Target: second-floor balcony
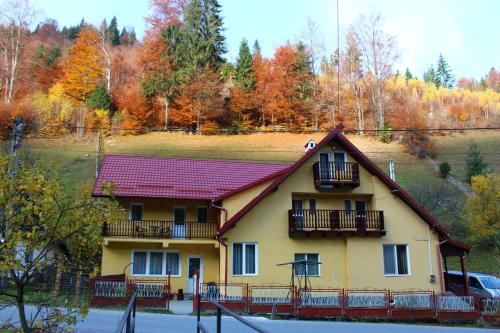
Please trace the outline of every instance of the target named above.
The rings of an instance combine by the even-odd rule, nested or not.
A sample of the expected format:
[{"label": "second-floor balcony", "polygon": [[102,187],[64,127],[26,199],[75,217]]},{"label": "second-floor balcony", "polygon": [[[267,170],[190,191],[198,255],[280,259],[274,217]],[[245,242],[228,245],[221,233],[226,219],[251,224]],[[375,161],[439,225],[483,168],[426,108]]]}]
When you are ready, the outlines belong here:
[{"label": "second-floor balcony", "polygon": [[104,223],[102,227],[102,233],[104,237],[140,238],[157,239],[214,239],[217,231],[217,223],[213,221],[203,223],[197,222],[182,222],[166,221],[144,220],[137,221],[121,220],[116,223],[110,224]]},{"label": "second-floor balcony", "polygon": [[356,187],[360,185],[359,166],[357,163],[345,162],[316,162],[313,166],[314,178],[314,182],[316,189],[325,191],[334,189],[335,188],[343,186]]},{"label": "second-floor balcony", "polygon": [[386,233],[384,223],[384,218],[383,211],[359,210],[323,210],[325,209],[309,210],[306,209],[300,210],[293,209],[289,211],[289,237],[317,236],[342,237],[359,235],[366,236],[384,236]]}]

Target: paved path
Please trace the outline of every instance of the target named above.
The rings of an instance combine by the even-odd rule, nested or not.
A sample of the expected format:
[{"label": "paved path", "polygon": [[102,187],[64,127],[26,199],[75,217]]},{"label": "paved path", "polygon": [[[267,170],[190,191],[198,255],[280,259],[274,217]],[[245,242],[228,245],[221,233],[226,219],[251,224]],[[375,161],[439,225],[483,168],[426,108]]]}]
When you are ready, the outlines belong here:
[{"label": "paved path", "polygon": [[[424,333],[438,332],[445,333],[487,333],[500,332],[500,330],[487,330],[476,328],[468,328],[433,326],[378,323],[360,323],[292,320],[271,320],[260,317],[251,317],[250,320],[273,333],[297,333],[301,332],[328,333],[334,332],[351,333]],[[196,317],[188,315],[171,315],[148,313],[137,313],[136,333],[191,333],[196,331]],[[114,332],[117,323],[122,313],[120,311],[92,309],[86,319],[77,325],[77,333],[103,333]],[[233,332],[242,333],[253,332],[232,318],[223,318],[223,332]],[[8,308],[0,312],[0,323],[10,317],[17,321],[16,309]],[[211,332],[215,332],[215,317],[203,317],[202,321],[206,324]]]}]

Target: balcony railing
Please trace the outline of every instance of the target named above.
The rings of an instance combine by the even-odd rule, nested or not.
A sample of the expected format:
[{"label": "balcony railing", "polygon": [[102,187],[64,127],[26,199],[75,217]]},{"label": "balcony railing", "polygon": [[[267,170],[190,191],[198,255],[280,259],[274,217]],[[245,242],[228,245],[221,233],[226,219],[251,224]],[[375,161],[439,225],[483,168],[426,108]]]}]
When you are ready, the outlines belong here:
[{"label": "balcony railing", "polygon": [[320,209],[314,210],[295,210],[293,209],[289,211],[289,233],[290,237],[305,235],[305,236],[312,235],[335,236],[358,235],[372,235],[381,236],[385,235],[384,217],[382,211],[371,211],[367,210],[363,211],[349,210],[324,210]]},{"label": "balcony railing", "polygon": [[214,239],[217,229],[217,223],[212,221],[204,223],[196,222],[187,222],[179,223],[171,221],[158,221],[148,220],[134,221],[122,220],[118,222],[111,224],[104,223],[102,227],[102,233],[104,237],[117,237],[140,238],[171,239]]},{"label": "balcony railing", "polygon": [[341,186],[357,187],[360,183],[359,174],[359,166],[357,163],[345,162],[317,162],[313,165],[314,179],[315,187],[319,190],[326,190]]}]

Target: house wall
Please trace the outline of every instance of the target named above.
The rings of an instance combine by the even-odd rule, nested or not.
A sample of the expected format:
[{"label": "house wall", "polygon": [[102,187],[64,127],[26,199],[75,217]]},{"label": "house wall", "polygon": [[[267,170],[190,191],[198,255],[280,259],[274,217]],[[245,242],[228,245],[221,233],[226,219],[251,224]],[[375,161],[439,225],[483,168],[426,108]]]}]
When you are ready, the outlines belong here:
[{"label": "house wall", "polygon": [[[366,288],[415,289],[440,291],[437,250],[438,238],[435,233],[429,231],[429,226],[378,179],[360,166],[360,186],[354,189],[338,189],[328,194],[318,192],[314,187],[312,166],[319,158],[319,151],[284,181],[275,192],[269,194],[240,220],[235,227],[227,231],[223,236],[229,245],[228,282],[247,282],[253,284],[290,284],[291,268],[276,265],[294,260],[294,253],[320,253],[320,277],[309,277],[312,287]],[[343,209],[343,199],[369,198],[369,210],[383,210],[387,235],[380,237],[368,237],[354,236],[343,239],[321,238],[323,237],[299,239],[290,238],[288,234],[288,210],[292,207],[291,203],[292,197],[316,197],[321,199],[318,203],[318,208]],[[254,276],[232,276],[232,244],[236,242],[258,242],[258,274]],[[383,274],[383,253],[382,244],[408,244],[410,263],[410,275],[390,277]],[[430,260],[433,274],[437,276],[435,284],[430,282]],[[326,145],[321,151],[332,152],[331,146]],[[429,234],[432,243],[429,251]],[[348,161],[354,162],[349,156]]]},{"label": "house wall", "polygon": [[201,256],[203,265],[203,282],[219,282],[219,249],[212,244],[176,244],[172,241],[167,248],[163,247],[162,242],[113,242],[107,246],[103,247],[101,274],[106,275],[120,274],[124,272],[128,276],[132,278],[143,279],[155,279],[164,280],[168,277],[137,277],[131,276],[132,251],[141,249],[148,250],[176,251],[180,253],[181,273],[179,277],[171,277],[172,292],[182,288],[186,293],[187,285],[188,269],[187,262],[189,256]]},{"label": "house wall", "polygon": [[[129,215],[130,203],[141,203],[144,205],[143,214],[143,220],[156,220],[173,221],[174,207],[186,207],[186,222],[195,222],[197,219],[197,207],[199,206],[210,207],[210,202],[201,200],[176,200],[166,199],[144,198],[116,198],[120,204],[126,211],[128,217]],[[209,219],[215,222],[218,218],[218,212],[212,209],[209,209]]]}]

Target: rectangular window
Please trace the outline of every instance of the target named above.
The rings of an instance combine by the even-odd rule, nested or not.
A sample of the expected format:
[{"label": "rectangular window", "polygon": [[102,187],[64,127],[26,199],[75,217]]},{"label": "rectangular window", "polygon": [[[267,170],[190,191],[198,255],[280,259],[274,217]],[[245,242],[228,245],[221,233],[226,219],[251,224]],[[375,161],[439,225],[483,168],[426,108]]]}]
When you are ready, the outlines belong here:
[{"label": "rectangular window", "polygon": [[167,276],[170,270],[171,276],[180,276],[180,257],[179,253],[162,251],[133,251],[132,256],[132,275],[153,276]]},{"label": "rectangular window", "polygon": [[143,204],[141,203],[132,203],[130,206],[130,210],[129,219],[132,221],[141,221],[143,218]]},{"label": "rectangular window", "polygon": [[163,253],[161,252],[151,252],[150,254],[149,267],[149,275],[162,275],[163,267]]},{"label": "rectangular window", "polygon": [[295,265],[295,275],[320,276],[319,261],[319,253],[297,253],[294,255]]},{"label": "rectangular window", "polygon": [[400,245],[392,244],[390,245],[383,245],[384,272],[384,275],[409,275],[409,268],[408,245]]},{"label": "rectangular window", "polygon": [[134,252],[133,259],[133,271],[132,269],[133,274],[144,275],[146,274],[146,270],[147,252]]},{"label": "rectangular window", "polygon": [[347,214],[350,214],[351,209],[352,211],[351,200],[346,199],[345,201],[344,199],[344,207]]},{"label": "rectangular window", "polygon": [[200,223],[207,223],[208,221],[208,208],[206,207],[198,207],[197,210],[197,222]]},{"label": "rectangular window", "polygon": [[166,255],[166,273],[167,275],[169,271],[171,275],[172,276],[179,276],[180,274],[180,257],[179,253],[173,252],[167,252]]},{"label": "rectangular window", "polygon": [[253,243],[233,243],[233,275],[257,275],[257,260],[258,256],[257,251],[257,244]]}]

